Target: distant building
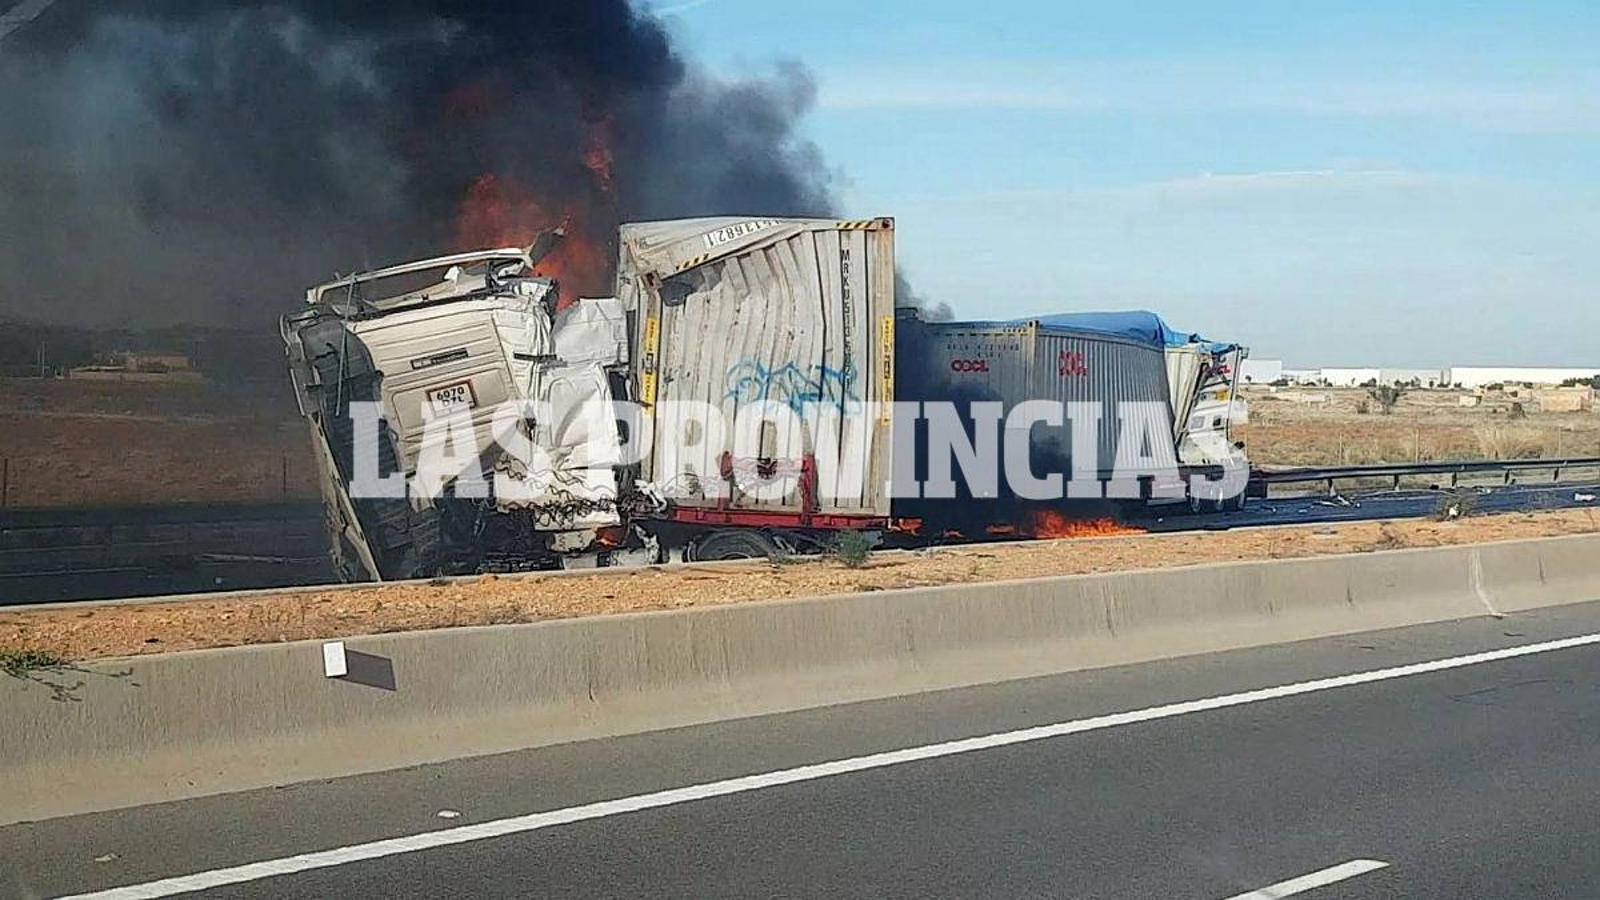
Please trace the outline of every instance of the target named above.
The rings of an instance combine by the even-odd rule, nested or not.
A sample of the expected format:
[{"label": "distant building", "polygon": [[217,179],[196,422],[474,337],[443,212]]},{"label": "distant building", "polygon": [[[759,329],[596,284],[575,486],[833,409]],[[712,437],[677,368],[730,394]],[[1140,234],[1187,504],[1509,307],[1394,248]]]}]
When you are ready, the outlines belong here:
[{"label": "distant building", "polygon": [[1413,385],[1425,388],[1432,388],[1446,385],[1444,369],[1397,369],[1385,368],[1380,370],[1379,383],[1390,385]]},{"label": "distant building", "polygon": [[1559,385],[1573,379],[1590,380],[1600,374],[1600,369],[1592,368],[1506,367],[1455,367],[1445,370],[1445,383],[1471,389],[1493,384]]},{"label": "distant building", "polygon": [[1330,367],[1318,369],[1279,369],[1281,378],[1292,383],[1310,385],[1323,385],[1331,387],[1359,387],[1373,385],[1413,385],[1426,388],[1441,387],[1447,384],[1445,370],[1435,369],[1385,368],[1367,367]]},{"label": "distant building", "polygon": [[1358,387],[1366,384],[1378,382],[1382,371],[1377,368],[1352,368],[1336,367],[1318,369],[1319,382],[1334,387]]},{"label": "distant building", "polygon": [[1549,413],[1572,412],[1583,412],[1593,409],[1595,396],[1594,389],[1587,387],[1570,387],[1539,390],[1534,393],[1540,411]]},{"label": "distant building", "polygon": [[154,373],[188,371],[193,368],[191,359],[185,354],[135,353],[121,354],[126,371]]},{"label": "distant building", "polygon": [[1284,369],[1282,360],[1257,359],[1245,358],[1240,367],[1240,378],[1242,383],[1257,385],[1271,385],[1284,378]]}]

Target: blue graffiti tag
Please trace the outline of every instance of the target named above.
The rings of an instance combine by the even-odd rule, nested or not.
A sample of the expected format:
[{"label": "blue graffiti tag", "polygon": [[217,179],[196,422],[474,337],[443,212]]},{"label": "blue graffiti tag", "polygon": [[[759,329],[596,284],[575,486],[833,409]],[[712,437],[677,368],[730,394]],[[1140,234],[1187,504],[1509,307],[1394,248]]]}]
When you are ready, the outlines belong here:
[{"label": "blue graffiti tag", "polygon": [[799,414],[808,402],[833,404],[858,400],[855,390],[856,379],[853,367],[848,363],[842,371],[819,365],[802,370],[794,361],[770,370],[757,360],[745,360],[731,367],[727,376],[729,389],[724,397],[741,404],[758,403],[769,400],[785,404]]}]

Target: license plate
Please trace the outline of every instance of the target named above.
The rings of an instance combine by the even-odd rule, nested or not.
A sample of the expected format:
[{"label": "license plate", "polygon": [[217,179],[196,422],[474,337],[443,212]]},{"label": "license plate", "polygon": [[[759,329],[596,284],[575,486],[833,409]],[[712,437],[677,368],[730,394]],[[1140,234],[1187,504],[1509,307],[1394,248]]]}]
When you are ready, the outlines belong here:
[{"label": "license plate", "polygon": [[437,415],[447,415],[477,407],[476,398],[469,381],[464,381],[428,390],[426,396],[433,412]]}]

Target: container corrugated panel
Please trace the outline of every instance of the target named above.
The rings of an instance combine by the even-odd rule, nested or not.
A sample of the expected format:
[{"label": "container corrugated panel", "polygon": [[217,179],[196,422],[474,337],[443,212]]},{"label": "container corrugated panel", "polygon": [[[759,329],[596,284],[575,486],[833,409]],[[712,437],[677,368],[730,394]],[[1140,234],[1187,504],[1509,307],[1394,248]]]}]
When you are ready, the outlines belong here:
[{"label": "container corrugated panel", "polygon": [[[823,497],[820,513],[883,516],[889,513],[888,472],[894,390],[893,220],[772,220],[707,219],[623,226],[618,295],[635,308],[635,396],[656,418],[657,439],[642,464],[642,477],[660,486],[680,506],[717,506],[720,502],[683,476],[688,467],[662,446],[670,424],[661,418],[661,404],[672,401],[704,402],[719,408],[727,425],[721,445],[707,447],[695,457],[700,472],[717,472],[722,454],[731,452],[741,410],[762,401],[778,401],[799,412],[810,402],[840,406],[859,401],[867,415],[855,462],[864,474],[860,492],[833,500]],[[797,513],[804,507],[797,491],[780,500],[761,501],[735,491],[728,506]],[[800,459],[778,461],[798,467]]]},{"label": "container corrugated panel", "polygon": [[[1018,404],[1032,400],[1098,403],[1101,409],[1098,456],[1101,477],[1109,477],[1116,458],[1120,406],[1126,402],[1155,402],[1164,405],[1169,426],[1171,410],[1164,350],[1148,344],[1097,333],[1078,332],[1031,323],[1020,325],[984,323],[927,323],[912,319],[903,321],[900,383],[914,386],[916,400],[1001,401],[1007,414]],[[1159,465],[1176,465],[1175,441],[1149,449]],[[1069,448],[1068,425],[1052,434],[1041,424],[1034,434]]]}]

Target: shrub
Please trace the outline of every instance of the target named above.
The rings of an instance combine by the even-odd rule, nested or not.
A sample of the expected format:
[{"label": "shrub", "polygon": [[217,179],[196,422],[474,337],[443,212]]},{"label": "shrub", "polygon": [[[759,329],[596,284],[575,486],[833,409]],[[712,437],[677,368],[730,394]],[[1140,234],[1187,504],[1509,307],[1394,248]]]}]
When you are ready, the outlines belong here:
[{"label": "shrub", "polygon": [[835,543],[834,554],[837,561],[847,568],[861,568],[868,560],[875,541],[867,535],[858,531],[849,530],[840,532]]},{"label": "shrub", "polygon": [[14,678],[24,678],[30,673],[38,670],[59,669],[68,665],[68,660],[48,651],[34,650],[13,650],[5,649],[0,651],[0,672]]},{"label": "shrub", "polygon": [[1405,393],[1405,389],[1392,385],[1381,385],[1368,390],[1368,396],[1378,404],[1381,411],[1385,416],[1391,414]]}]

